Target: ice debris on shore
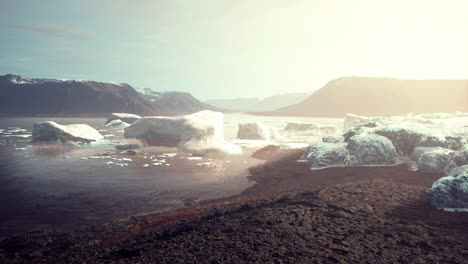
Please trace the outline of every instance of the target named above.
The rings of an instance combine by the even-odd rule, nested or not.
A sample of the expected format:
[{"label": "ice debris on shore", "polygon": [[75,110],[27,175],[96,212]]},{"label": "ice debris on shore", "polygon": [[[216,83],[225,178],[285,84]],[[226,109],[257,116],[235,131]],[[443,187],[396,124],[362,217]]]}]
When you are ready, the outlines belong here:
[{"label": "ice debris on shore", "polygon": [[341,136],[325,137],[322,142],[316,143],[309,146],[302,158],[313,169],[319,169],[333,167],[392,165],[398,160],[404,159],[411,160],[418,170],[429,173],[444,173],[449,175],[438,180],[426,192],[431,203],[435,207],[457,211],[453,208],[468,208],[468,125],[468,113],[458,113],[452,114],[438,113],[417,115],[413,114],[390,117],[365,117],[347,114],[344,121],[345,133]]},{"label": "ice debris on shore", "polygon": [[160,146],[176,147],[183,152],[199,154],[241,154],[241,148],[225,140],[223,134],[223,115],[222,113],[205,110],[193,114],[180,117],[174,117],[156,116],[144,117],[135,122],[125,129],[124,137],[129,138],[135,138],[144,141],[147,145]]},{"label": "ice debris on shore", "polygon": [[430,200],[432,205],[437,208],[468,208],[468,170],[465,170],[462,175],[454,176],[449,176],[443,177],[433,183],[432,188],[428,189],[426,192]]},{"label": "ice debris on shore", "polygon": [[[315,143],[308,147],[302,159],[310,164],[311,169],[319,169],[331,167],[393,165],[397,160],[410,159],[416,163],[419,170],[426,172],[446,172],[453,168],[468,164],[468,154],[467,145],[468,131],[462,119],[468,122],[468,115],[455,114],[456,118],[449,118],[441,119],[441,115],[447,118],[448,114],[428,115],[412,115],[389,117],[362,117],[348,114],[345,118],[345,127],[349,130],[341,136],[337,135],[324,137],[322,142]],[[430,119],[437,116],[436,120]]]},{"label": "ice debris on shore", "polygon": [[115,119],[117,120],[113,120],[105,124],[106,127],[113,128],[125,128],[131,125],[119,119]]}]

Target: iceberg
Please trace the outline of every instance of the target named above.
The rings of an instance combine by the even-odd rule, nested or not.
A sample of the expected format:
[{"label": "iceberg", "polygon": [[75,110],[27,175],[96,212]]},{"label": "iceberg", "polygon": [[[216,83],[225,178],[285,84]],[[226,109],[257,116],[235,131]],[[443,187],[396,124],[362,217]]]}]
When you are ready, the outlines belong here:
[{"label": "iceberg", "polygon": [[122,122],[129,124],[131,124],[141,118],[142,117],[134,114],[124,113],[112,113],[108,118],[106,121],[106,126],[115,120],[119,120]]},{"label": "iceberg", "polygon": [[105,124],[106,127],[113,128],[125,128],[129,126],[130,124],[127,123],[119,119],[115,119],[117,120],[113,120]]},{"label": "iceberg", "polygon": [[[437,147],[435,148],[425,148],[423,152],[419,156],[419,157],[416,161],[419,171],[434,173],[439,172],[444,172],[445,169],[450,162],[454,151],[453,150]],[[418,155],[413,155],[416,156]]]},{"label": "iceberg", "polygon": [[259,123],[240,123],[238,129],[237,138],[247,140],[260,140],[271,141],[271,140],[279,138],[279,134],[278,133],[275,129],[271,128]]},{"label": "iceberg", "polygon": [[72,141],[73,142],[89,143],[103,139],[103,137],[97,130],[86,124],[79,124],[61,125],[56,123],[52,121],[48,121],[44,122],[38,122],[33,125],[32,137],[31,142],[61,142],[63,143]]},{"label": "iceberg", "polygon": [[355,166],[358,165],[391,165],[396,162],[397,154],[395,148],[392,143],[388,138],[382,136],[370,134],[371,135],[358,135],[354,136],[349,139],[347,147],[351,156],[350,159],[351,164]]},{"label": "iceberg", "polygon": [[133,123],[129,127],[125,128],[124,138],[135,138],[141,140],[147,145],[158,146],[176,147],[183,152],[198,154],[239,154],[242,152],[240,148],[224,139],[223,122],[223,113],[205,110],[193,114],[180,117],[152,116],[148,117],[144,117]]},{"label": "iceberg", "polygon": [[426,191],[427,195],[430,200],[432,205],[437,208],[468,208],[468,172],[465,172],[457,177],[449,176],[443,177],[433,183],[432,187]]},{"label": "iceberg", "polygon": [[331,167],[342,167],[349,166],[349,160],[350,158],[349,151],[346,147],[347,143],[335,143],[319,142],[309,146],[301,159],[306,161],[311,167],[311,169],[321,169]]}]

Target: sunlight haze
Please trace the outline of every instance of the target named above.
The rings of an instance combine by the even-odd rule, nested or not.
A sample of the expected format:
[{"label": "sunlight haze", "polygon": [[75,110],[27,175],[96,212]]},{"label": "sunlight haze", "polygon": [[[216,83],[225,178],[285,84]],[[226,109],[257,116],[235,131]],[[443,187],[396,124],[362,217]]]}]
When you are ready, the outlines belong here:
[{"label": "sunlight haze", "polygon": [[320,88],[328,81],[344,76],[384,76],[400,78],[421,78],[426,79],[447,78],[468,79],[468,15],[468,2],[463,0],[431,1],[414,0],[410,1],[397,0],[393,1],[360,0],[356,1],[256,0],[225,1],[217,0],[186,1],[178,0],[142,1],[109,0],[95,1],[58,1],[52,0],[42,1],[40,6],[33,7],[30,1],[14,1],[2,0],[0,15],[0,74],[15,72],[24,76],[125,82],[139,88],[147,87],[160,91],[176,90],[189,92],[202,99],[238,97],[264,97],[285,92],[309,92]]}]

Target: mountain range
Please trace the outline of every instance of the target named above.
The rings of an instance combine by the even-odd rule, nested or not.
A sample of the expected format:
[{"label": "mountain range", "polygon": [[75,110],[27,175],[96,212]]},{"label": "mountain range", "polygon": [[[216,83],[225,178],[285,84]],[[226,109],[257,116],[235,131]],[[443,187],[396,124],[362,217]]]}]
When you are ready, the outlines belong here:
[{"label": "mountain range", "polygon": [[252,97],[239,98],[229,99],[211,99],[204,102],[211,105],[216,106],[235,111],[246,112],[266,112],[271,111],[294,104],[299,103],[310,95],[310,93],[288,93],[284,94],[280,94],[271,96],[263,99]]},{"label": "mountain range", "polygon": [[16,74],[8,74],[0,77],[0,116],[106,116],[114,112],[122,112],[143,115],[172,115],[187,114],[203,110],[213,110],[220,111],[221,109],[203,103],[188,93],[174,92],[147,94],[138,92],[130,85],[123,83],[118,83],[76,80],[46,79],[35,79],[25,78]]},{"label": "mountain range", "polygon": [[266,113],[270,115],[294,116],[335,117],[342,117],[347,113],[371,116],[382,116],[399,115],[411,113],[454,112],[459,111],[468,112],[468,80],[412,80],[389,78],[367,77],[343,77],[329,82],[322,88],[318,90],[301,102]]}]

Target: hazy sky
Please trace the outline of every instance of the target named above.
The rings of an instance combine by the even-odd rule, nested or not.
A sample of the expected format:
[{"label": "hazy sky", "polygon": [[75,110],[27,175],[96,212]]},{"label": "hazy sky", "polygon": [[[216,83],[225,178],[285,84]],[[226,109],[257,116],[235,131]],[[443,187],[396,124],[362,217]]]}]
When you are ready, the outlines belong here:
[{"label": "hazy sky", "polygon": [[262,97],[283,92],[315,91],[329,80],[343,76],[385,76],[407,78],[468,78],[468,0],[241,0],[0,0],[0,74],[14,72],[29,77],[43,77],[126,82],[137,87],[147,87],[163,91],[172,90],[187,91],[202,99],[238,97]]}]

